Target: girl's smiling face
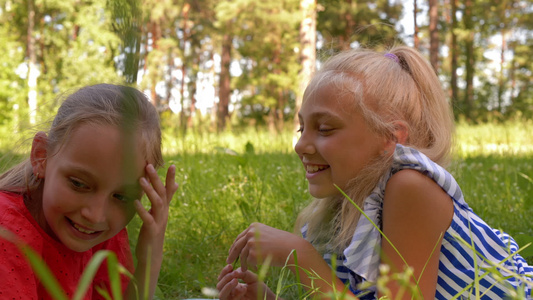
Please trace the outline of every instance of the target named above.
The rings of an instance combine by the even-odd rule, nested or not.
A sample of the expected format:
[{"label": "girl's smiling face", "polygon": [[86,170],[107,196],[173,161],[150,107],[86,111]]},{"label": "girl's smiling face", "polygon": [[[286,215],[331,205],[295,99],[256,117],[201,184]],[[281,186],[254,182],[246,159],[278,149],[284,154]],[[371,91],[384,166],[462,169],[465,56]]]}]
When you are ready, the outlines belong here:
[{"label": "girl's smiling face", "polygon": [[41,173],[45,181],[42,196],[42,209],[36,218],[44,230],[51,236],[72,250],[79,252],[85,251],[111,238],[124,228],[135,214],[133,200],[138,199],[142,196],[142,190],[139,184],[139,178],[143,176],[146,162],[140,154],[140,142],[129,143],[125,141],[123,132],[114,126],[107,125],[83,124],[76,128],[59,150],[54,149],[54,153],[49,153],[43,158],[43,151],[33,151],[46,148],[46,135],[40,142],[35,140],[31,158],[42,163]]},{"label": "girl's smiling face", "polygon": [[374,159],[382,154],[386,145],[386,139],[379,136],[368,127],[360,112],[355,109],[353,94],[341,91],[333,84],[330,83],[320,87],[305,99],[298,115],[300,124],[301,137],[295,146],[295,150],[302,162],[306,171],[306,177],[309,183],[309,193],[316,198],[323,198],[340,194],[335,185],[344,190],[350,180],[356,177],[362,169]]}]

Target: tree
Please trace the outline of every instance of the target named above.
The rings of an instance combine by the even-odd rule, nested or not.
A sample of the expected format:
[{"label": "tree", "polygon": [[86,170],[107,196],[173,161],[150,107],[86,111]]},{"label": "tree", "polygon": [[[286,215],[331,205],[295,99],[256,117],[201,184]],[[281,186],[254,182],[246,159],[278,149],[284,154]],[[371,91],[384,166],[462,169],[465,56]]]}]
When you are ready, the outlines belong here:
[{"label": "tree", "polygon": [[[402,43],[398,38],[398,24],[402,11],[401,2],[385,0],[284,0],[268,1],[234,0],[219,1],[207,0],[96,0],[80,2],[76,0],[18,1],[0,0],[0,49],[7,54],[0,58],[0,120],[26,126],[30,119],[29,110],[39,112],[32,120],[38,122],[51,116],[58,104],[53,100],[59,92],[98,82],[127,82],[149,92],[150,98],[162,116],[169,116],[168,127],[178,123],[183,131],[202,121],[197,108],[202,101],[212,101],[210,126],[222,130],[229,123],[266,124],[274,131],[281,129],[285,121],[291,121],[300,104],[302,93],[313,70],[317,44],[320,60],[343,49],[363,46],[373,48]],[[413,0],[415,7],[411,15],[416,16],[423,4],[429,8],[429,24],[415,23],[415,43],[419,36],[422,50],[429,49],[430,61],[444,81],[457,112],[473,122],[491,114],[505,118],[515,115],[531,115],[533,96],[531,77],[533,66],[530,58],[533,21],[530,1],[510,0],[467,0],[463,2],[453,0],[422,2]],[[212,94],[200,99],[202,86],[208,86]],[[487,54],[487,50],[500,51],[497,60]],[[180,111],[175,120],[168,108]],[[438,58],[447,51],[446,59]],[[448,47],[439,47],[444,42]]]},{"label": "tree", "polygon": [[222,13],[226,11],[226,8],[224,4],[219,4],[216,9],[218,12],[217,18],[219,21],[217,28],[222,32],[220,55],[220,71],[219,76],[218,97],[217,112],[216,116],[217,122],[217,130],[221,131],[225,129],[230,116],[229,109],[231,90],[231,80],[230,67],[232,59],[233,41],[234,36],[233,29],[235,18],[226,18]]},{"label": "tree", "polygon": [[466,118],[470,120],[474,118],[474,113],[473,111],[474,107],[473,103],[474,99],[474,79],[475,67],[474,36],[473,5],[474,7],[475,0],[465,0],[464,4],[463,19],[465,31],[464,45],[465,61],[465,83],[466,83],[463,102],[464,104],[464,110]]},{"label": "tree", "polygon": [[242,74],[232,82],[232,87],[238,90],[242,99],[239,113],[246,118],[250,117],[261,123],[266,123],[273,132],[281,130],[286,117],[285,110],[291,106],[290,102],[294,100],[294,92],[297,86],[297,75],[299,70],[298,55],[295,50],[298,46],[298,33],[297,28],[300,18],[298,14],[299,0],[289,0],[276,2],[268,1],[260,2],[249,0],[231,2],[220,2],[217,8],[217,21],[224,23],[232,19],[233,21],[230,33],[234,36],[235,51],[239,54],[240,58],[234,56],[239,62]]},{"label": "tree", "polygon": [[[298,112],[301,106],[304,91],[312,75],[315,71],[316,59],[316,14],[317,4],[316,0],[300,0],[300,8],[302,15],[299,31],[300,51],[300,60],[301,68],[299,72],[299,88],[296,92],[296,96],[295,111]],[[299,125],[297,114],[295,113],[294,118],[295,127],[297,128]]]},{"label": "tree", "polygon": [[[150,100],[160,113],[168,109],[172,91],[177,82],[173,74],[177,67],[174,63],[175,59],[182,56],[184,46],[180,44],[180,39],[177,34],[180,28],[183,24],[180,20],[182,11],[190,9],[190,5],[182,1],[178,2],[174,1],[143,0],[143,7],[149,7],[149,10],[146,9],[142,10],[143,17],[142,32],[142,36],[141,40],[143,45],[140,65],[142,65],[143,75],[140,85],[142,89],[149,90]],[[164,86],[164,92],[157,93],[157,87]]]},{"label": "tree", "polygon": [[[71,88],[102,81],[115,82],[119,81],[119,77],[116,72],[114,60],[116,53],[113,49],[118,43],[118,39],[110,30],[110,17],[105,15],[105,1],[97,0],[79,5],[75,5],[75,1],[67,0],[48,0],[45,6],[42,1],[31,1],[2,2],[5,14],[1,18],[2,25],[5,30],[6,37],[10,37],[12,42],[17,42],[24,50],[24,61],[13,61],[9,64],[18,63],[14,69],[22,70],[23,66],[28,71],[24,74],[18,73],[21,79],[25,80],[25,87],[18,86],[17,98],[21,103],[15,103],[13,107],[18,107],[18,121],[20,126],[25,126],[24,119],[28,120],[29,112],[39,112],[31,118],[31,122],[39,122],[50,118],[57,106],[57,102],[51,100],[60,92],[66,92]],[[16,57],[18,52],[9,51]],[[14,87],[18,80],[13,80]]]},{"label": "tree", "polygon": [[[226,126],[226,122],[229,118],[229,106],[231,90],[230,81],[231,80],[230,73],[231,56],[232,44],[232,35],[228,33],[224,33],[222,38],[221,57],[221,65],[219,79],[219,91],[218,96],[219,100],[217,110],[217,129],[221,132]],[[225,28],[230,28],[232,22],[228,21]]]},{"label": "tree", "polygon": [[501,35],[507,39],[506,45],[508,54],[512,59],[507,63],[503,64],[505,57],[501,60],[502,67],[506,67],[507,74],[499,74],[503,80],[499,83],[502,85],[500,94],[502,95],[501,101],[503,102],[503,94],[508,95],[509,100],[505,108],[505,113],[508,117],[521,116],[530,120],[533,116],[533,77],[530,75],[533,70],[533,62],[531,59],[531,50],[533,46],[533,40],[529,38],[524,39],[524,35],[529,34],[530,38],[533,25],[533,11],[530,4],[526,1],[502,1],[501,4],[507,3],[506,5],[495,10],[499,13],[499,30],[509,33]]},{"label": "tree", "polygon": [[[22,117],[27,115],[25,108],[27,104],[27,83],[17,72],[17,68],[22,65],[25,57],[24,44],[19,38],[17,34],[17,25],[15,11],[17,8],[12,6],[10,7],[2,6],[0,13],[0,53],[5,54],[0,56],[0,95],[0,125],[9,132],[18,131],[23,122]],[[3,138],[7,140],[8,136],[3,134]]]},{"label": "tree", "polygon": [[439,32],[438,25],[439,17],[438,10],[439,12],[438,4],[438,0],[429,0],[429,25],[430,47],[429,51],[430,55],[430,62],[436,72],[438,72],[439,68],[438,64],[439,62]]},{"label": "tree", "polygon": [[196,114],[196,94],[198,81],[206,77],[205,73],[212,73],[214,58],[213,40],[217,39],[214,29],[215,20],[213,6],[215,2],[210,0],[178,0],[172,1],[144,0],[144,6],[150,7],[150,10],[144,10],[145,24],[143,28],[143,57],[141,63],[144,75],[140,84],[141,88],[149,90],[151,100],[163,117],[165,112],[172,108],[179,116],[179,127],[184,134],[193,124],[193,118]]},{"label": "tree", "polygon": [[457,72],[458,66],[457,59],[458,55],[457,34],[456,35],[457,27],[457,0],[450,0],[451,6],[451,13],[450,36],[451,34],[450,43],[450,76],[451,104],[455,107],[459,98],[458,91],[458,87]]},{"label": "tree", "polygon": [[378,45],[393,45],[397,40],[398,33],[395,26],[399,21],[403,8],[401,2],[391,2],[387,0],[370,1],[362,0],[350,0],[346,1],[332,0],[322,0],[318,2],[324,9],[318,12],[318,19],[317,28],[330,54],[356,46],[375,47]]},{"label": "tree", "polygon": [[418,50],[420,46],[419,35],[419,29],[417,21],[418,13],[418,9],[417,0],[413,0],[413,17],[414,35],[413,33],[414,48]]}]

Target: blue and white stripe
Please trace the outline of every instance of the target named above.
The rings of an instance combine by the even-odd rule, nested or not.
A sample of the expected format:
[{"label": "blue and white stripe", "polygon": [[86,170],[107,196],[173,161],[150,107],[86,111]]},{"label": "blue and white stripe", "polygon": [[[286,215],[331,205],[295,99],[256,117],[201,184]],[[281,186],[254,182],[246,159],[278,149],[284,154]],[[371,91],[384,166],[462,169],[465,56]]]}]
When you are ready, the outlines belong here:
[{"label": "blue and white stripe", "polygon": [[[468,207],[459,186],[451,174],[417,150],[397,144],[391,171],[382,178],[371,194],[364,201],[364,213],[381,228],[382,205],[386,183],[393,174],[404,169],[415,169],[433,179],[452,198],[454,205],[454,215],[451,225],[445,233],[441,248],[437,286],[435,299],[449,299],[460,295],[457,299],[502,299],[512,295],[518,295],[522,299],[533,299],[533,268],[516,252],[519,248],[515,241],[505,233],[491,228]],[[379,232],[365,216],[361,216],[350,245],[342,253],[336,257],[337,275],[343,282],[350,283],[350,289],[355,293],[360,293],[357,286],[362,282],[376,282],[380,262],[379,255],[381,240]],[[370,289],[368,299],[375,299],[375,289]],[[332,254],[327,254],[323,257],[331,265]],[[305,235],[307,229],[304,225],[301,232]],[[488,269],[497,269],[499,272],[487,272]],[[476,284],[475,278],[481,279]]]}]

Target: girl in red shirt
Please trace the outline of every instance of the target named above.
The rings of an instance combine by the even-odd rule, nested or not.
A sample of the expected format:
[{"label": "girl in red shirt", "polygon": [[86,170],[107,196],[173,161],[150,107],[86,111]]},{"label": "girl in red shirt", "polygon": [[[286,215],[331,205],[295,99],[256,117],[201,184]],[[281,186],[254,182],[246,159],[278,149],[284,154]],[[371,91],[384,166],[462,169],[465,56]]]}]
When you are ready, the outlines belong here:
[{"label": "girl in red shirt", "polygon": [[[154,293],[162,261],[164,236],[168,217],[169,203],[178,187],[175,181],[175,165],[168,168],[165,183],[161,181],[155,169],[163,165],[161,150],[161,135],[158,115],[155,109],[141,92],[129,87],[103,84],[83,88],[67,97],[59,109],[48,133],[38,132],[33,139],[30,158],[0,175],[0,227],[3,231],[2,237],[14,236],[10,241],[0,237],[0,299],[51,299],[50,295],[46,292],[18,247],[19,244],[26,244],[39,254],[58,280],[67,296],[71,297],[77,289],[79,279],[89,260],[96,251],[104,249],[115,252],[121,264],[134,273],[136,285],[130,284],[127,277],[121,276],[123,292],[130,298],[143,298],[146,291],[151,299]],[[137,267],[134,272],[132,256],[125,227],[137,212],[143,222],[136,249]],[[109,280],[106,268],[101,267],[84,299],[103,299],[98,291],[101,287],[109,292]],[[139,200],[145,193],[151,204],[151,209],[145,209]]]}]

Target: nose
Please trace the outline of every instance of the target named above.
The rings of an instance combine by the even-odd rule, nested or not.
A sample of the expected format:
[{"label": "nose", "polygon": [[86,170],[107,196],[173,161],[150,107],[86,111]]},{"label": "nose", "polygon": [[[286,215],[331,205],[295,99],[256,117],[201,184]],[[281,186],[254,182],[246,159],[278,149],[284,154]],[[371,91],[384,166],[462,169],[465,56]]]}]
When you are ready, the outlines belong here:
[{"label": "nose", "polygon": [[105,222],[106,218],[107,204],[108,200],[107,196],[103,195],[93,195],[92,197],[88,197],[85,201],[84,205],[81,209],[81,216],[91,224],[97,224]]},{"label": "nose", "polygon": [[309,133],[306,133],[304,130],[296,143],[294,147],[295,152],[300,156],[306,155],[313,154],[317,151],[313,143]]}]

